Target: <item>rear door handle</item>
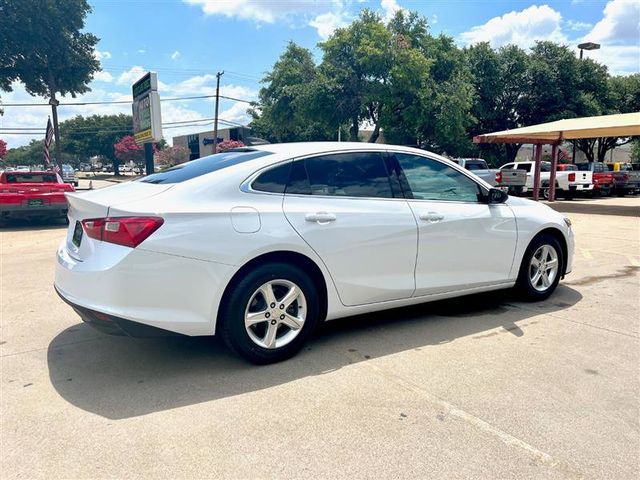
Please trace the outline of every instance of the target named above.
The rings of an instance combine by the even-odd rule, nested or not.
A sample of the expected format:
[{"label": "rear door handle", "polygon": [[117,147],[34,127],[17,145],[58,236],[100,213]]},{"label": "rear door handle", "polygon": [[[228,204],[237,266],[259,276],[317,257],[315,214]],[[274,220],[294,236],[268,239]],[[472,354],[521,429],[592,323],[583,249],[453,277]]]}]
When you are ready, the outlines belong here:
[{"label": "rear door handle", "polygon": [[309,213],[305,215],[305,221],[310,222],[316,222],[320,224],[323,224],[335,221],[336,217],[334,214],[325,212],[318,212],[314,213]]},{"label": "rear door handle", "polygon": [[426,212],[428,213],[423,213],[419,215],[419,218],[424,221],[431,222],[429,223],[434,223],[442,221],[444,219],[444,215],[440,214],[436,212]]}]

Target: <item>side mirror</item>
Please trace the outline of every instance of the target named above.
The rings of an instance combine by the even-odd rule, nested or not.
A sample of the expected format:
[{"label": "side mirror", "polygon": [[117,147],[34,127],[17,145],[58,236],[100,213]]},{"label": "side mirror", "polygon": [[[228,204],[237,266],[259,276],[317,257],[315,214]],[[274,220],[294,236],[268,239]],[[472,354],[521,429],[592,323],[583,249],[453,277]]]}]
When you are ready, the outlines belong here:
[{"label": "side mirror", "polygon": [[500,189],[495,188],[491,188],[488,193],[487,197],[488,201],[488,204],[500,204],[505,203],[508,198],[508,194]]}]

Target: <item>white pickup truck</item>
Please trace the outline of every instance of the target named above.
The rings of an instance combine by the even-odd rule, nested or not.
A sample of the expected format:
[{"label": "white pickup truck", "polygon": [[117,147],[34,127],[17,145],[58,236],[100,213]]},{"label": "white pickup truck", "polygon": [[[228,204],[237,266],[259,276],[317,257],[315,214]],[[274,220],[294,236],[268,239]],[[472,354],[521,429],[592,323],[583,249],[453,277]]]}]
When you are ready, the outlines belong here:
[{"label": "white pickup truck", "polygon": [[491,185],[507,190],[511,193],[519,193],[525,185],[526,181],[526,173],[520,170],[502,171],[498,169],[490,169],[484,159],[476,158],[459,158],[451,160],[476,175]]},{"label": "white pickup truck", "polygon": [[[593,191],[592,172],[586,171],[563,170],[559,169],[556,172],[556,194],[570,200],[578,192],[586,192]],[[533,190],[535,162],[529,161],[524,162],[508,163],[501,167],[502,172],[509,172],[515,170],[522,170],[527,173],[526,184],[523,193]],[[541,180],[541,189],[544,199],[548,197],[549,182],[551,170],[551,163],[543,161],[541,165],[540,182]]]}]

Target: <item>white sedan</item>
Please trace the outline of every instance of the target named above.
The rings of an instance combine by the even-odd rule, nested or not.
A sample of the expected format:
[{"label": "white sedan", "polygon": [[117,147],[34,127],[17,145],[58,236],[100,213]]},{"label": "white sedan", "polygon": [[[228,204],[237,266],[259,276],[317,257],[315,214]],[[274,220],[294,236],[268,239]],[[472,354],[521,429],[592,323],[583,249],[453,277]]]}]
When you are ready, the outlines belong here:
[{"label": "white sedan", "polygon": [[301,348],[319,322],[358,314],[492,290],[517,287],[526,299],[543,300],[553,292],[561,277],[571,271],[574,244],[570,221],[546,206],[525,199],[509,197],[443,157],[413,148],[357,143],[297,143],[242,148],[192,161],[132,182],[84,193],[69,194],[69,230],[58,250],[55,289],[89,324],[106,332],[139,336],[171,334],[221,335],[229,347],[252,362],[267,363],[289,358]]}]

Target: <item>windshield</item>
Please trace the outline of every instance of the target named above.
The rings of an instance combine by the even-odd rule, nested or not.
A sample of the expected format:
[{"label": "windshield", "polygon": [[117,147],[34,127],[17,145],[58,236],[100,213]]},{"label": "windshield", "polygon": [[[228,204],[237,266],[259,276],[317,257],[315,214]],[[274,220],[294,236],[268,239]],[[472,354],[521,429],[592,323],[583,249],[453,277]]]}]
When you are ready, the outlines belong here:
[{"label": "windshield", "polygon": [[270,152],[250,149],[236,149],[225,152],[205,157],[178,165],[163,171],[146,176],[139,180],[146,183],[161,184],[179,183],[188,180],[222,169],[271,154]]}]

